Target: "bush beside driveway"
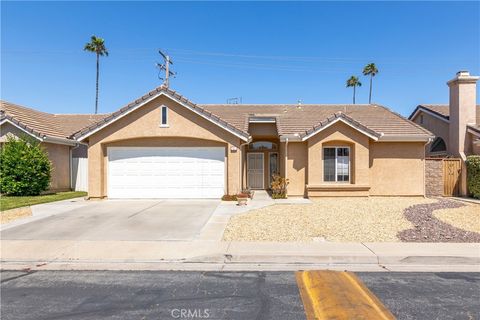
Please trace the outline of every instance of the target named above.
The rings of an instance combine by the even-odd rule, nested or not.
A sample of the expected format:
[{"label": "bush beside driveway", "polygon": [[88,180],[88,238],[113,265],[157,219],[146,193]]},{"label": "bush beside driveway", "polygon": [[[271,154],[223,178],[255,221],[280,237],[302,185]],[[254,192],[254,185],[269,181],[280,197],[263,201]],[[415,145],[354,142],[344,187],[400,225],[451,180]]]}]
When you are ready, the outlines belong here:
[{"label": "bush beside driveway", "polygon": [[232,217],[227,226],[222,240],[229,241],[309,241],[320,240],[350,242],[382,242],[387,241],[394,242],[399,240],[396,236],[398,232],[414,227],[404,216],[403,212],[407,207],[417,204],[436,202],[432,199],[405,197],[373,197],[369,198],[324,198],[316,200],[310,205],[276,205],[249,212],[245,214]]}]

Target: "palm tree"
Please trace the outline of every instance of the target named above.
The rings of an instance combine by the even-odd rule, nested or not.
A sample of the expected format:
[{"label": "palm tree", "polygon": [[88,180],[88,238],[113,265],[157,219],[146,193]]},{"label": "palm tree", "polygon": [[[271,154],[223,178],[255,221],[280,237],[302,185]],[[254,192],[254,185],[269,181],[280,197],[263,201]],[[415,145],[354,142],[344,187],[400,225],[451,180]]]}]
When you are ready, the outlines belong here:
[{"label": "palm tree", "polygon": [[371,104],[372,90],[372,86],[373,78],[379,71],[374,63],[370,63],[366,65],[363,70],[363,75],[368,76],[366,75],[370,75],[370,83],[369,100],[369,104]]},{"label": "palm tree", "polygon": [[362,85],[358,77],[352,76],[347,80],[346,85],[346,87],[353,87],[353,104],[355,104],[356,88],[356,87],[360,87]]},{"label": "palm tree", "polygon": [[98,110],[98,100],[99,78],[99,57],[102,56],[108,56],[108,52],[106,47],[105,46],[104,39],[97,37],[94,35],[91,36],[91,40],[90,42],[85,44],[84,49],[85,51],[92,52],[96,54],[96,91],[95,110],[95,114],[97,114]]}]

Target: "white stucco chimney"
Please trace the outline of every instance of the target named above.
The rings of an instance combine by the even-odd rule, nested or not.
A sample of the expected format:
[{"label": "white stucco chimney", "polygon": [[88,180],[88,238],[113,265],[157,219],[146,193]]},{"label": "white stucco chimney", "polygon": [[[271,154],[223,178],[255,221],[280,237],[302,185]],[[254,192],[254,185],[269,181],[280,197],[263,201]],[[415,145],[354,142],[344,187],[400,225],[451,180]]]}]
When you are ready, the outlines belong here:
[{"label": "white stucco chimney", "polygon": [[449,133],[449,138],[448,153],[452,154],[456,156],[464,157],[466,152],[468,152],[471,146],[471,142],[467,138],[467,124],[475,124],[479,115],[477,115],[476,100],[476,83],[479,77],[473,76],[472,77],[468,71],[458,71],[455,78],[447,82],[450,90],[449,107],[450,118]]}]

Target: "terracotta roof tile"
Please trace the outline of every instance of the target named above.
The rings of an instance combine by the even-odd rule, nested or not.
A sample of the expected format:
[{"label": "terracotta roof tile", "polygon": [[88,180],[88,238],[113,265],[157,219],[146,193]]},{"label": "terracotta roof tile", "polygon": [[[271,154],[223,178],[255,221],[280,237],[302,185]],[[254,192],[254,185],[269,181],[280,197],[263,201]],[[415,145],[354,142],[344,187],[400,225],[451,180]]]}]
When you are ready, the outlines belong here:
[{"label": "terracotta roof tile", "polygon": [[2,100],[0,110],[3,118],[7,118],[31,133],[40,137],[47,136],[63,138],[68,138],[74,133],[85,127],[97,122],[109,114],[52,114],[43,112],[30,108],[22,106],[5,101]]},{"label": "terracotta roof tile", "polygon": [[[421,108],[426,109],[446,119],[449,119],[449,105],[447,104],[421,104],[416,108],[409,118],[410,118],[414,115],[417,110]],[[475,107],[480,108],[480,104]]]}]

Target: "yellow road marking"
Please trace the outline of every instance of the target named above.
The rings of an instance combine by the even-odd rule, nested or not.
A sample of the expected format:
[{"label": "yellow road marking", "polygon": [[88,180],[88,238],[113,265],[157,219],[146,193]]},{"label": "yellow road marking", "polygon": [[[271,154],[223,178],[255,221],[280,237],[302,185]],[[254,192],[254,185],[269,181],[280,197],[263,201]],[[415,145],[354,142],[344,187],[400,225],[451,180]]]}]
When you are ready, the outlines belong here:
[{"label": "yellow road marking", "polygon": [[369,319],[373,320],[377,319],[388,320],[395,318],[376,296],[351,272],[325,271],[300,271],[296,273],[296,278],[303,304],[304,304],[307,320],[342,319]]}]

